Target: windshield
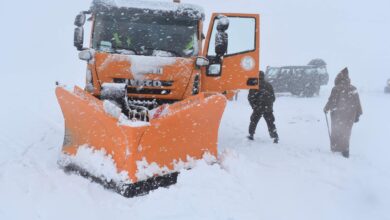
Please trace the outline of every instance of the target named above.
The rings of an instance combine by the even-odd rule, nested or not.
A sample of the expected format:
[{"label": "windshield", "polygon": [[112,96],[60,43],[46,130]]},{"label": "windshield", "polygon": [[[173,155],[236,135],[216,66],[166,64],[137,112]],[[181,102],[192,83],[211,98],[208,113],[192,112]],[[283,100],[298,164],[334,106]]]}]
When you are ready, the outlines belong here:
[{"label": "windshield", "polygon": [[267,73],[267,77],[269,78],[273,78],[277,77],[277,73],[278,75],[280,71],[280,68],[269,68]]},{"label": "windshield", "polygon": [[327,74],[327,71],[326,67],[322,66],[323,67],[317,67],[317,72],[320,74]]},{"label": "windshield", "polygon": [[123,53],[136,55],[153,56],[186,57],[194,56],[198,55],[197,21],[187,20],[177,20],[163,17],[114,15],[108,14],[97,14],[95,18],[95,23],[93,37],[93,48],[100,51],[115,53]]},{"label": "windshield", "polygon": [[317,68],[308,68],[310,69],[305,69],[305,73],[308,74],[317,74],[318,72],[317,73]]}]

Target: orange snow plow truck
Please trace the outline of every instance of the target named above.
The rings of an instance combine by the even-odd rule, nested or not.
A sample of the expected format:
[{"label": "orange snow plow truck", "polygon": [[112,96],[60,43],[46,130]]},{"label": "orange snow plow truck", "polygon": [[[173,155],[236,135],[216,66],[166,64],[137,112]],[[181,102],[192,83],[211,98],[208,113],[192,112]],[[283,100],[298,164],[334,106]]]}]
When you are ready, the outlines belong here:
[{"label": "orange snow plow truck", "polygon": [[[213,13],[207,35],[203,34],[204,11],[199,6],[177,2],[159,2],[123,0],[93,0],[90,10],[79,13],[75,20],[74,46],[80,51],[79,58],[87,62],[86,85],[84,89],[77,87],[72,92],[59,85],[55,91],[65,119],[65,135],[60,164],[65,170],[75,172],[116,191],[126,197],[136,196],[157,188],[175,183],[180,168],[190,169],[194,161],[204,158],[217,158],[218,130],[227,99],[238,89],[258,88],[259,52],[259,14]],[[89,47],[84,46],[84,25],[88,20],[92,28]]]}]

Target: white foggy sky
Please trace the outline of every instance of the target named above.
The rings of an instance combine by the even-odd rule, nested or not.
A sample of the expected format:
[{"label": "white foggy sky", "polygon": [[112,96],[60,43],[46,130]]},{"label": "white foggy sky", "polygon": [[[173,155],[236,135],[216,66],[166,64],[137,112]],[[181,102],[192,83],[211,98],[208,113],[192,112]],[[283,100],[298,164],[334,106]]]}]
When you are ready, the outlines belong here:
[{"label": "white foggy sky", "polygon": [[[334,75],[346,65],[350,68],[352,81],[360,88],[382,90],[385,84],[385,80],[390,77],[389,63],[390,55],[390,1],[386,0],[361,1],[345,0],[297,0],[293,1],[283,0],[242,0],[238,1],[206,0],[182,0],[182,2],[194,3],[203,6],[206,11],[207,22],[211,12],[234,12],[261,13],[261,67],[264,68],[268,65],[293,65],[306,64],[313,58],[323,58],[328,64],[329,71],[333,80]],[[77,78],[82,84],[85,70],[85,64],[78,60],[76,50],[72,46],[74,16],[80,11],[88,8],[91,1],[70,0],[66,1],[52,0],[20,1],[12,1],[0,0],[0,25],[2,29],[0,37],[0,64],[2,68],[1,75],[17,74],[21,77],[34,75],[37,77],[41,76],[51,80],[62,80],[71,84],[72,78]]]}]

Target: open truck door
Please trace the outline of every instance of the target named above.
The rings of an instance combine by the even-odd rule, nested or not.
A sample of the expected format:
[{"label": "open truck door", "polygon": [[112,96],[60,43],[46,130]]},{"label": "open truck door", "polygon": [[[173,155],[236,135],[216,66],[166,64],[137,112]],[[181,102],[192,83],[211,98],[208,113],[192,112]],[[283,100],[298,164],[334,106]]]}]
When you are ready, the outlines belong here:
[{"label": "open truck door", "polygon": [[260,22],[260,18],[258,14],[215,13],[213,13],[205,43],[204,56],[209,59],[209,63],[202,75],[202,91],[207,92],[216,92],[227,93],[233,90],[258,88],[259,80],[259,59],[260,31],[259,26]]}]

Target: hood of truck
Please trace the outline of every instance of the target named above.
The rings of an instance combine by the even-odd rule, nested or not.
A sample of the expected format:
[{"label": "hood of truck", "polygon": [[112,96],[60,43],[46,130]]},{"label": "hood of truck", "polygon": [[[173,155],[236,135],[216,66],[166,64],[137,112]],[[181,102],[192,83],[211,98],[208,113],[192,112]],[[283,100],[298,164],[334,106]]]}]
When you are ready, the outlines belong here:
[{"label": "hood of truck", "polygon": [[195,58],[162,57],[150,56],[126,55],[102,53],[95,53],[95,69],[98,77],[101,84],[106,83],[127,83],[129,97],[140,98],[164,99],[177,100],[182,99],[191,80],[194,67]]}]

